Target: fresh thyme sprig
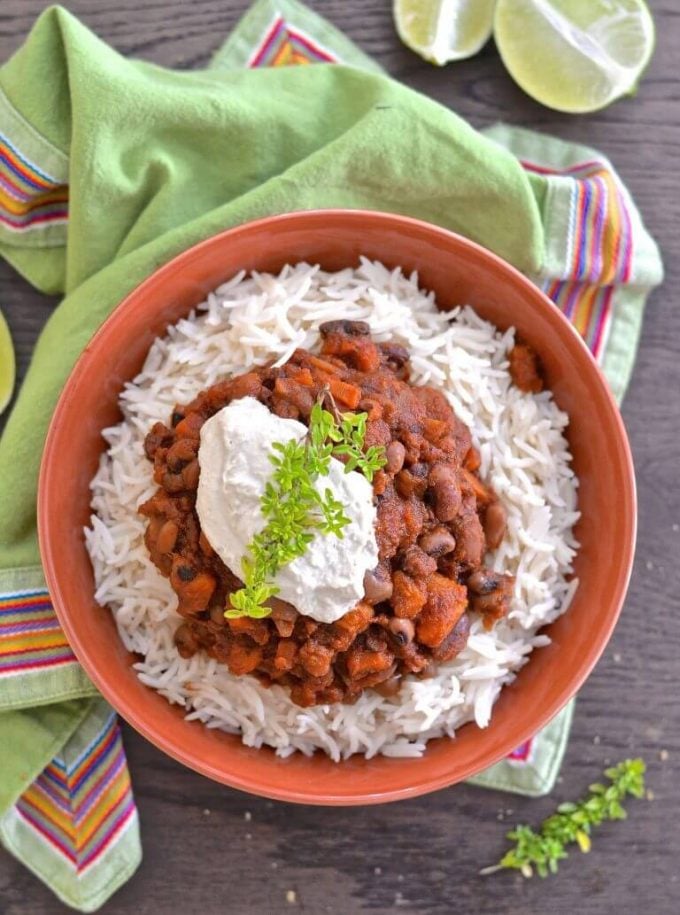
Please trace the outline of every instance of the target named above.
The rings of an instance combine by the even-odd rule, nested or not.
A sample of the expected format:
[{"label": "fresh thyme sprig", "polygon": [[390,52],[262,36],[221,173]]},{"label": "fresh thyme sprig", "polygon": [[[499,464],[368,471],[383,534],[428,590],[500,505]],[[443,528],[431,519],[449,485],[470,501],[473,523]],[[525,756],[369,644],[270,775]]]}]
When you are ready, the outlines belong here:
[{"label": "fresh thyme sprig", "polygon": [[339,413],[331,399],[334,415],[323,408],[324,392],[320,401],[312,407],[308,432],[302,441],[292,440],[286,443],[274,442],[269,458],[275,469],[272,478],[267,484],[260,503],[266,522],[264,529],[253,538],[242,561],[243,587],[230,595],[230,607],[224,612],[227,618],[249,617],[260,618],[268,616],[272,611],[265,603],[279,591],[272,581],[279,569],[305,553],[317,530],[343,538],[343,529],[350,521],[341,502],[335,499],[329,487],[321,494],[314,484],[319,477],[329,475],[331,457],[346,457],[345,473],[358,469],[371,482],[375,473],[386,464],[384,448],[376,446],[363,450],[366,431],[367,414]]},{"label": "fresh thyme sprig", "polygon": [[625,759],[615,766],[605,770],[604,775],[611,781],[608,786],[597,782],[589,787],[589,794],[575,803],[564,803],[559,806],[556,813],[543,822],[538,832],[525,825],[518,826],[506,836],[516,843],[504,856],[498,864],[481,870],[480,874],[489,874],[505,868],[518,869],[527,878],[533,876],[534,868],[542,878],[558,871],[558,862],[568,856],[566,845],[576,843],[582,852],[587,853],[591,846],[590,832],[592,828],[607,820],[625,819],[627,815],[622,804],[627,795],[639,798],[644,794],[644,775],[646,767],[642,759]]}]

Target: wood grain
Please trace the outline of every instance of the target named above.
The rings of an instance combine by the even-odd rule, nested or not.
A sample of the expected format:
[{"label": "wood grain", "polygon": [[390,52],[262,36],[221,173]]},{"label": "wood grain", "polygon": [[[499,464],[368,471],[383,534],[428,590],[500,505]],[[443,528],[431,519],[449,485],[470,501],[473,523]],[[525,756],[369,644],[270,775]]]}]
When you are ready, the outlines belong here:
[{"label": "wood grain", "polygon": [[[139,872],[102,910],[107,915],[254,913],[403,913],[502,915],[556,913],[669,915],[678,911],[680,839],[680,709],[677,697],[680,662],[680,501],[678,447],[680,443],[680,314],[674,295],[680,281],[680,186],[677,164],[680,154],[680,81],[675,60],[680,39],[680,13],[675,0],[651,0],[658,31],[658,49],[636,97],[593,116],[569,117],[548,111],[528,99],[506,75],[492,43],[476,58],[437,71],[400,46],[393,29],[389,1],[329,0],[311,4],[344,30],[394,76],[452,108],[479,127],[503,119],[598,147],[610,156],[630,188],[664,253],[668,280],[650,299],[635,375],[623,409],[636,460],[640,504],[638,553],[625,611],[609,648],[581,693],[562,778],[551,799],[532,800],[461,786],[416,800],[365,810],[304,808],[260,800],[215,785],[172,762],[128,729],[126,740],[142,822],[145,860]],[[537,823],[561,800],[577,796],[608,762],[639,753],[647,759],[653,799],[634,804],[629,823],[603,826],[588,857],[575,854],[552,879],[526,881],[510,873],[480,879],[477,869],[496,860],[505,848],[504,833],[516,821]],[[204,65],[247,4],[241,0],[108,0],[71,0],[68,8],[121,52],[182,69]],[[23,374],[35,339],[55,302],[37,294],[4,264],[0,264],[0,303],[11,325]],[[0,912],[4,915],[50,915],[67,910],[18,863],[0,854]],[[47,0],[4,0],[0,9],[0,61],[18,46]],[[296,891],[296,902],[286,902],[288,890]]]}]

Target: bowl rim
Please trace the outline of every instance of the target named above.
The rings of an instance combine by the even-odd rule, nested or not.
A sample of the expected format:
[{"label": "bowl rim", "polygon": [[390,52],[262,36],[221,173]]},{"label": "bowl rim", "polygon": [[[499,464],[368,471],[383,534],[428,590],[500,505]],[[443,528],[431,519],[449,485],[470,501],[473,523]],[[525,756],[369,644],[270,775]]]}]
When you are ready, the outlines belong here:
[{"label": "bowl rim", "polygon": [[[331,806],[369,805],[416,797],[466,780],[505,758],[511,750],[536,734],[573,698],[590,674],[608,644],[623,607],[632,571],[637,535],[637,497],[633,458],[621,413],[607,381],[591,352],[572,324],[539,287],[512,265],[485,247],[457,233],[420,219],[386,212],[362,209],[329,208],[288,212],[251,220],[213,234],[181,251],[156,268],[124,296],[94,333],[78,357],[62,388],[49,424],[40,464],[37,501],[38,540],[45,579],[58,620],[78,661],[101,694],[129,724],[156,747],[187,767],[218,782],[258,796],[295,803]],[[49,483],[62,411],[72,388],[87,370],[90,354],[107,336],[124,311],[158,282],[158,278],[189,261],[201,250],[222,243],[236,233],[274,227],[312,217],[327,219],[380,219],[393,230],[418,229],[453,241],[499,269],[534,298],[542,299],[564,331],[573,337],[590,366],[612,415],[627,481],[625,524],[631,532],[625,543],[625,556],[609,603],[612,608],[608,622],[597,640],[591,643],[566,683],[536,717],[530,731],[501,742],[494,752],[485,752],[483,765],[470,764],[467,771],[453,780],[445,774],[416,777],[405,787],[374,791],[306,793],[296,788],[274,789],[263,779],[241,777],[190,756],[160,729],[154,729],[134,707],[120,696],[115,684],[102,675],[67,611],[53,546],[55,537],[49,512]],[[334,765],[346,765],[348,760]]]}]

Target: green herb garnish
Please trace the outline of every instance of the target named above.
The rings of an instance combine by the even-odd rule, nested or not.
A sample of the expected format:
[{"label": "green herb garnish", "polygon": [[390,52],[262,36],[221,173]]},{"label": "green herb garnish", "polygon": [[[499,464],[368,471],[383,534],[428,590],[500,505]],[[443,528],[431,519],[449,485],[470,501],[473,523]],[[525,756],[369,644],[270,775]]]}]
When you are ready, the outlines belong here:
[{"label": "green herb garnish", "polygon": [[329,393],[324,391],[323,398],[312,407],[308,432],[303,440],[273,443],[270,460],[276,469],[261,499],[261,511],[267,522],[263,530],[254,536],[242,561],[243,587],[230,595],[230,607],[224,612],[227,618],[249,617],[260,618],[268,616],[272,610],[264,604],[279,591],[272,581],[278,570],[305,553],[317,530],[343,538],[343,527],[350,523],[342,505],[327,488],[322,495],[314,484],[319,477],[329,474],[331,457],[346,457],[345,472],[360,470],[370,483],[377,471],[386,464],[385,449],[380,445],[363,450],[366,431],[367,413],[338,413],[331,398],[334,414],[323,408],[323,400]]},{"label": "green herb garnish", "polygon": [[608,786],[597,782],[589,787],[589,794],[575,803],[564,803],[559,806],[556,813],[543,822],[538,833],[526,825],[518,826],[506,836],[516,843],[504,856],[497,865],[483,869],[480,874],[489,874],[505,868],[518,869],[527,878],[533,876],[534,868],[542,878],[558,871],[558,862],[568,856],[565,846],[576,842],[582,852],[587,853],[591,846],[590,830],[605,821],[625,819],[627,815],[622,804],[627,795],[639,798],[644,795],[644,775],[646,767],[644,761],[639,759],[626,759],[614,767],[605,770],[604,775],[611,781]]}]

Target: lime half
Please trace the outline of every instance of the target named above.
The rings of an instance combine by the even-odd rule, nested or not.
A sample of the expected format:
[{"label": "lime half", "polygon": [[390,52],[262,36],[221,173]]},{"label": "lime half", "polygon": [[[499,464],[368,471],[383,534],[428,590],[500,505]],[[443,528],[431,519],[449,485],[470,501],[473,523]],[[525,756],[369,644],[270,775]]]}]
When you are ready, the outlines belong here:
[{"label": "lime half", "polygon": [[16,369],[14,351],[8,326],[1,312],[0,313],[0,413],[4,410],[11,398],[14,386]]},{"label": "lime half", "polygon": [[599,110],[623,95],[633,93],[642,72],[648,63],[654,49],[654,23],[644,0],[498,0],[494,20],[494,36],[502,59],[511,76],[527,94],[548,107],[564,112],[581,113]]},{"label": "lime half", "polygon": [[491,36],[493,20],[493,13],[496,0],[394,0],[393,10],[396,27],[400,38],[406,45],[425,59],[438,65],[472,56],[478,52]]}]

